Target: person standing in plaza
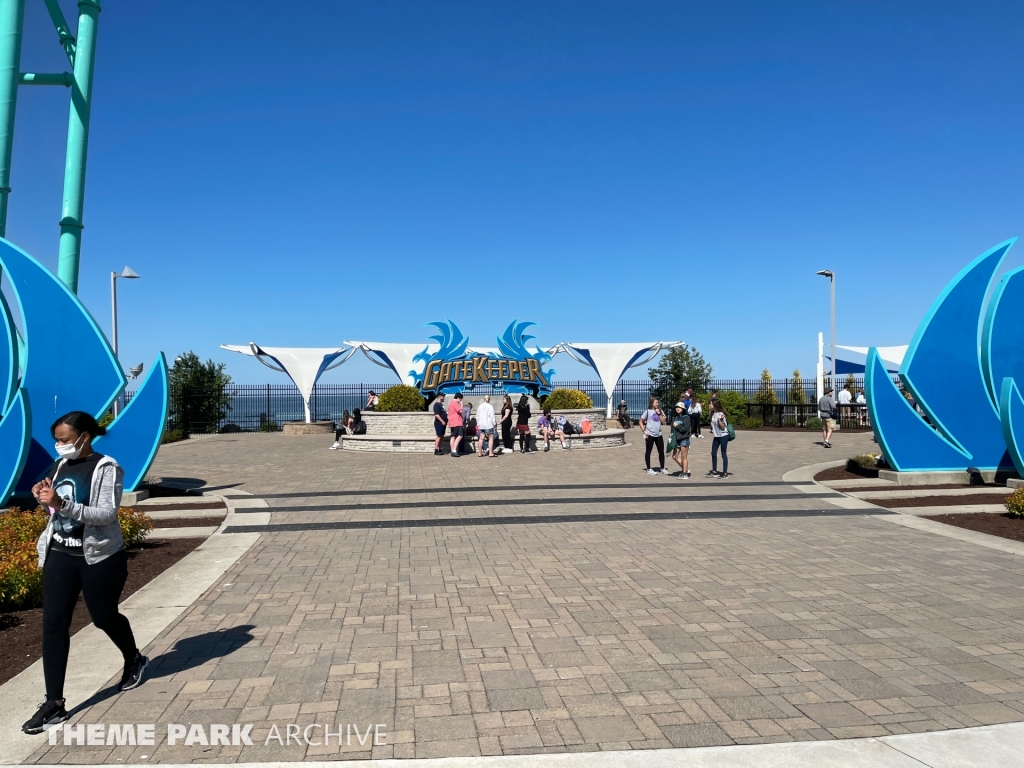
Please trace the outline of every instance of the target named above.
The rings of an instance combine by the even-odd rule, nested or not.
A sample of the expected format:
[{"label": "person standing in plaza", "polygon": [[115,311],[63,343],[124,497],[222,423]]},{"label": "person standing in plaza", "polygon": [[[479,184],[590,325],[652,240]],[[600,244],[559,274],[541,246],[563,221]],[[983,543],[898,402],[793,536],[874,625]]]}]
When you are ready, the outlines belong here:
[{"label": "person standing in plaza", "polygon": [[[729,438],[727,417],[725,413],[720,400],[716,398],[711,401],[711,427],[713,436],[712,451],[712,467],[706,476],[724,479],[729,476],[727,449]],[[722,473],[717,472],[717,461],[719,449],[721,450],[722,460]]]},{"label": "person standing in plaza", "polygon": [[530,444],[531,436],[529,422],[531,415],[529,400],[526,394],[523,394],[517,406],[517,416],[516,427],[519,434],[520,448],[520,452],[524,454],[534,452]]},{"label": "person standing in plaza", "polygon": [[823,439],[823,447],[827,448],[831,448],[830,439],[833,433],[835,426],[836,402],[832,395],[833,389],[831,386],[825,386],[823,395],[819,400],[818,405],[819,417],[822,423]]},{"label": "person standing in plaza", "polygon": [[673,460],[680,466],[679,479],[690,479],[688,464],[688,450],[690,445],[691,427],[691,418],[686,409],[685,402],[678,402],[675,407],[671,425],[671,432],[669,446],[669,450]]},{"label": "person standing in plaza", "polygon": [[64,690],[70,646],[70,629],[76,604],[81,593],[93,624],[112,640],[124,658],[124,668],[118,689],[125,692],[140,685],[149,660],[139,652],[130,622],[117,608],[128,574],[128,559],[117,516],[122,494],[123,471],[114,459],[92,450],[92,439],[107,433],[91,415],[76,410],[61,417],[50,427],[58,457],[42,479],[31,488],[34,498],[51,513],[48,522],[37,543],[38,563],[43,572],[42,657],[46,699],[21,730],[32,735],[69,719],[65,705]]},{"label": "person standing in plaza", "polygon": [[494,408],[490,403],[490,395],[485,395],[482,404],[477,408],[478,456],[484,457],[484,443],[487,442],[488,446],[487,457],[494,457],[494,451],[496,435],[496,421]]},{"label": "person standing in plaza", "polygon": [[443,455],[441,444],[447,428],[448,419],[445,404],[445,394],[442,392],[437,394],[432,409],[434,416],[435,444],[434,455]]},{"label": "person standing in plaza", "polygon": [[864,390],[862,389],[858,391],[855,401],[858,413],[858,424],[863,427],[867,425],[867,404]]},{"label": "person standing in plaza", "polygon": [[701,430],[702,408],[698,395],[694,394],[691,397],[691,402],[687,412],[690,417],[691,429],[692,436],[698,439],[704,439]]},{"label": "person standing in plaza", "polygon": [[[665,464],[665,451],[662,430],[663,415],[658,398],[650,398],[648,408],[640,417],[640,426],[645,437],[645,461],[647,469],[647,474],[668,474]],[[653,470],[650,465],[651,453],[653,447],[657,447],[659,458],[659,470]]]},{"label": "person standing in plaza", "polygon": [[848,386],[844,386],[838,393],[836,398],[839,410],[840,424],[843,418],[849,419],[851,414],[851,410],[850,406],[853,401],[853,395]]},{"label": "person standing in plaza", "polygon": [[514,410],[510,396],[506,394],[503,398],[501,410],[501,421],[502,441],[504,449],[514,453],[514,439],[512,433]]},{"label": "person standing in plaza", "polygon": [[450,457],[460,457],[459,447],[464,435],[464,426],[462,406],[463,396],[461,392],[455,394],[452,401],[448,407],[448,418],[447,422],[450,432]]}]

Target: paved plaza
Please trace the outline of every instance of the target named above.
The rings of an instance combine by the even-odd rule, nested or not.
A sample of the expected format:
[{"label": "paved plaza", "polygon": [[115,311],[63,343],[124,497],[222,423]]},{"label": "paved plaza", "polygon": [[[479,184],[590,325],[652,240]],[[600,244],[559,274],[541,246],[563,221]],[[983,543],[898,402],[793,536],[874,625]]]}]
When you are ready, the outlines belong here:
[{"label": "paved plaza", "polygon": [[[78,712],[75,722],[252,723],[254,746],[42,747],[32,762],[249,762],[349,757],[406,758],[647,749],[878,737],[1024,720],[1024,564],[1019,556],[896,524],[885,510],[838,506],[847,498],[807,481],[783,481],[788,470],[872,450],[870,433],[838,434],[832,452],[817,446],[813,432],[741,432],[730,448],[732,478],[705,479],[712,440],[694,440],[691,481],[645,474],[635,429],[630,447],[483,458],[328,451],[329,436],[223,435],[164,447],[152,473],[170,483],[249,492],[270,506],[232,514],[223,536],[260,532],[259,541],[150,646],[152,677],[138,690],[101,699]],[[385,743],[263,744],[272,726],[316,724],[381,725]]]}]

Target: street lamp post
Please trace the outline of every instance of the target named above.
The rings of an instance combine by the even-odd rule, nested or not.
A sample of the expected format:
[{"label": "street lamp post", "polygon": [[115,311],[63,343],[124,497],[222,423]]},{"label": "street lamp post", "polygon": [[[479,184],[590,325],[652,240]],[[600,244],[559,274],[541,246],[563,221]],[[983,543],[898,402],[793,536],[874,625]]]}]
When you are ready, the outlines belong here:
[{"label": "street lamp post", "polygon": [[[116,279],[120,278],[129,279],[136,279],[141,277],[126,265],[121,274],[115,272],[111,272],[112,325],[112,347],[115,359],[118,360],[118,332],[117,309]],[[113,407],[115,416],[119,413],[123,392],[115,401]]]},{"label": "street lamp post", "polygon": [[836,374],[836,344],[835,340],[836,324],[835,276],[834,272],[830,270],[820,270],[815,274],[829,278],[830,282],[831,306],[830,319],[831,323],[830,344],[831,355],[830,370],[830,374],[832,378],[832,387],[836,386],[835,378]]}]

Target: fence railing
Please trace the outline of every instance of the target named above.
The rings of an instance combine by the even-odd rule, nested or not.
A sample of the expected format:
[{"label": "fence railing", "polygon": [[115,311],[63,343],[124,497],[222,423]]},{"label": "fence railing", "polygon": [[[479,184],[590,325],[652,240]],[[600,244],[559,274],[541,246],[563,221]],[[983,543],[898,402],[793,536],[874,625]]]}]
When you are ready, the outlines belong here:
[{"label": "fence railing", "polygon": [[[806,427],[809,419],[819,417],[817,404],[768,404],[746,403],[747,418],[761,419],[765,426],[786,427]],[[869,428],[867,410],[865,406],[853,404],[838,406],[839,414],[839,426],[843,429]]]},{"label": "fence railing", "polygon": [[[294,385],[276,384],[247,385],[233,384],[213,392],[171,388],[168,427],[190,435],[228,431],[279,431],[285,422],[304,420],[305,414],[301,396]],[[764,406],[751,401],[749,414],[762,413],[766,424],[792,418],[801,419],[816,415],[815,382],[773,379],[769,388],[778,403]],[[311,415],[314,420],[341,421],[344,412],[365,407],[369,390],[381,393],[394,384],[317,384],[311,399]],[[635,419],[647,406],[654,385],[647,379],[619,381],[612,395],[613,406],[624,400]],[[747,400],[765,399],[766,389],[759,379],[709,379],[704,389],[737,392]],[[590,395],[595,407],[606,408],[608,399],[601,382],[596,380],[562,380],[553,382],[554,386],[578,389]],[[488,385],[466,390],[466,399],[472,402],[486,394],[499,399],[504,393],[502,389]],[[863,388],[862,377],[854,377],[851,382],[855,392]],[[850,377],[837,377],[836,389],[846,385]],[[130,402],[131,392],[125,395]]]}]

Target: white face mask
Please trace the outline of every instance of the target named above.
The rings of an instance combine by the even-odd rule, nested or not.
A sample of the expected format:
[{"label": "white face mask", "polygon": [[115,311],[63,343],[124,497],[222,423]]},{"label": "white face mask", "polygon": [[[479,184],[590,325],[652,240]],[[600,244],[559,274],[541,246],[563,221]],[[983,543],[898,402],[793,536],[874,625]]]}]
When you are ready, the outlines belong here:
[{"label": "white face mask", "polygon": [[[81,453],[82,447],[78,445],[78,439],[74,444],[68,445],[55,444],[55,449],[59,457],[64,459],[71,460],[77,459],[80,453]],[[80,440],[85,436],[80,436],[79,440]]]}]

